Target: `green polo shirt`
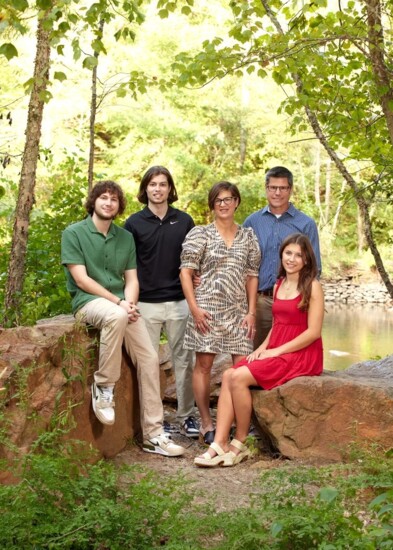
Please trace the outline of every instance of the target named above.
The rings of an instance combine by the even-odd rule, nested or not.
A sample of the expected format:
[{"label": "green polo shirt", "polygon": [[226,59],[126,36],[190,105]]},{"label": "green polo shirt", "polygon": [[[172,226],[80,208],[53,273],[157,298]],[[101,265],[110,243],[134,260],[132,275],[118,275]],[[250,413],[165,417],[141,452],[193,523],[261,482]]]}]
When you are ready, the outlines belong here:
[{"label": "green polo shirt", "polygon": [[84,265],[89,276],[119,298],[124,298],[124,271],[136,268],[136,253],[134,240],[131,234],[122,228],[112,223],[106,236],[99,232],[93,222],[90,215],[82,221],[71,225],[65,229],[62,235],[61,258],[62,265],[64,266],[67,280],[67,289],[70,293],[72,298],[72,312],[76,312],[88,302],[98,297],[85,292],[78,287],[66,266],[69,264]]}]

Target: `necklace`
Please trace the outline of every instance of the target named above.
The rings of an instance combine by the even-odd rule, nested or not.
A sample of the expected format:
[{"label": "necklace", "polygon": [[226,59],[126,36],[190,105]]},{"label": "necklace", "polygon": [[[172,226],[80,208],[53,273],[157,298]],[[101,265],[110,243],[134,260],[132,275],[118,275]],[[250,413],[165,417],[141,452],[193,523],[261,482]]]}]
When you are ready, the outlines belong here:
[{"label": "necklace", "polygon": [[284,289],[285,290],[297,290],[297,283],[295,287],[293,284],[292,284],[285,278],[282,284],[282,286]]}]

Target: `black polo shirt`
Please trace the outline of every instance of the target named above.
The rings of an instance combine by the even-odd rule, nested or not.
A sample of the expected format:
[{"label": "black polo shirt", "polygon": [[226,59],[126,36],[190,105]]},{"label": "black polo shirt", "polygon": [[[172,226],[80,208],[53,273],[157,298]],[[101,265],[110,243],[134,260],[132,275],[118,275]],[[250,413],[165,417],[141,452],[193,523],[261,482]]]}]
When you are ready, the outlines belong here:
[{"label": "black polo shirt", "polygon": [[166,215],[162,220],[157,216],[146,206],[142,211],[132,214],[125,223],[125,228],[132,233],[135,241],[137,256],[137,270],[140,288],[139,300],[143,302],[156,303],[171,301],[176,301],[184,299],[179,276],[180,256],[184,239],[189,230],[195,225],[191,216],[184,212],[169,206]]}]

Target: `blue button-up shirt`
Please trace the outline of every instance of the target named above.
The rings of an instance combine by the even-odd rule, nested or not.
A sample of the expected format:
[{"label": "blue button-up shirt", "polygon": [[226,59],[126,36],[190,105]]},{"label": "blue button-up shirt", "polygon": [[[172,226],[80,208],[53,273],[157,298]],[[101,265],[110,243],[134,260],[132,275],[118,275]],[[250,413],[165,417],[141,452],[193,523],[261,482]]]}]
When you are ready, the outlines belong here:
[{"label": "blue button-up shirt", "polygon": [[262,254],[262,260],[259,271],[259,281],[258,290],[263,291],[272,288],[276,282],[278,270],[280,265],[279,251],[282,242],[288,235],[299,232],[307,235],[310,240],[312,246],[316,257],[318,268],[318,276],[321,272],[321,262],[318,231],[314,220],[290,204],[289,209],[278,217],[271,213],[268,206],[248,216],[243,225],[252,228],[257,236]]}]

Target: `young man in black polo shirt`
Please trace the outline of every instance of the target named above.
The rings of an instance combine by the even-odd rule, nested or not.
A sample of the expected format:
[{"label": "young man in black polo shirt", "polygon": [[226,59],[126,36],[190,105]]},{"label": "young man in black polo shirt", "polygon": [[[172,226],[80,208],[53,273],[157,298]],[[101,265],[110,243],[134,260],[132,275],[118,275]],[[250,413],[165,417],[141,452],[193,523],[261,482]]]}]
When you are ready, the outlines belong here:
[{"label": "young man in black polo shirt", "polygon": [[194,225],[191,215],[169,206],[178,199],[173,179],[169,171],[164,166],[154,166],[149,168],[142,178],[138,194],[138,200],[146,205],[144,209],[130,216],[125,223],[125,228],[133,234],[137,252],[137,270],[140,287],[139,308],[148,330],[154,347],[158,350],[161,331],[164,326],[172,356],[172,362],[175,374],[177,397],[177,417],[181,425],[180,432],[189,437],[198,437],[199,427],[194,417],[195,406],[192,385],[193,357],[190,351],[183,349],[183,338],[189,312],[179,278],[180,254],[185,236]]}]

